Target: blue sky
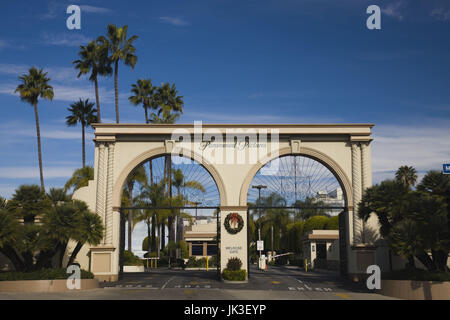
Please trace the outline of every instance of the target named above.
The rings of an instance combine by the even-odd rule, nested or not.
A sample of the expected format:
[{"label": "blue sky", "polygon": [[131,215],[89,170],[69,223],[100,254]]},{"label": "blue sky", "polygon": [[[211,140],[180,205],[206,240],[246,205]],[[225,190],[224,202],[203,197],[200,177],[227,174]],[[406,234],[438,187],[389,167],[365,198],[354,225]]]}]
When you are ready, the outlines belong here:
[{"label": "blue sky", "polygon": [[[367,122],[375,124],[372,161],[375,182],[392,176],[392,172],[402,164],[414,165],[422,175],[428,169],[441,169],[442,163],[450,163],[450,2],[443,0],[401,1],[350,0],[198,1],[85,1],[65,1],[10,1],[3,3],[0,13],[0,29],[5,31],[0,36],[0,103],[2,114],[0,122],[0,195],[10,197],[16,187],[24,183],[39,183],[34,111],[12,93],[18,84],[17,77],[33,65],[48,70],[56,97],[52,102],[39,102],[45,182],[47,187],[62,186],[76,167],[81,167],[81,131],[79,127],[67,128],[64,123],[69,104],[80,98],[94,98],[93,85],[85,78],[77,79],[71,62],[77,58],[78,46],[105,33],[107,24],[128,25],[129,35],[139,35],[136,45],[138,61],[134,71],[121,65],[119,71],[120,111],[121,122],[144,122],[143,108],[130,106],[127,100],[131,84],[141,77],[151,77],[155,85],[167,81],[175,83],[185,102],[181,123],[192,123],[195,119],[208,123],[354,123]],[[113,79],[107,78],[100,81],[102,116],[104,122],[114,122]],[[66,9],[69,4],[81,5],[82,11],[81,30],[67,30],[66,25]],[[366,25],[366,9],[371,3],[382,7],[381,30],[367,30]],[[93,164],[93,142],[87,142],[87,163]]]}]

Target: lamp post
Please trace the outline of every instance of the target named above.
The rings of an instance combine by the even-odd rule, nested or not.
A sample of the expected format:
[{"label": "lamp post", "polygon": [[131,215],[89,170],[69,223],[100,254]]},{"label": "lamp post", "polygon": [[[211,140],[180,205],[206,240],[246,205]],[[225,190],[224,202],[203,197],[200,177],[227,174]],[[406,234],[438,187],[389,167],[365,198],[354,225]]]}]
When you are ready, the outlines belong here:
[{"label": "lamp post", "polygon": [[[258,201],[260,207],[261,203],[260,205],[261,192],[261,189],[264,189],[268,187],[264,185],[255,185],[251,187],[258,190]],[[260,229],[261,210],[261,206],[259,209],[258,230],[258,238],[259,242],[261,240]],[[259,253],[261,259],[261,250],[259,250]]]},{"label": "lamp post", "polygon": [[194,202],[195,206],[195,212],[196,224],[197,222],[197,207],[200,203],[201,205],[201,202]]}]

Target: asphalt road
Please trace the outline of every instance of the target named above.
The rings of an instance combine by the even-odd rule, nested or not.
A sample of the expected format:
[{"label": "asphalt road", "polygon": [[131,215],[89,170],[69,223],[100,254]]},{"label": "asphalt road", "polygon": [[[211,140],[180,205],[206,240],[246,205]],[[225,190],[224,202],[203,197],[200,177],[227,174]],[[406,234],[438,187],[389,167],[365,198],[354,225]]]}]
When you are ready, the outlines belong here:
[{"label": "asphalt road", "polygon": [[247,300],[274,300],[278,299],[295,300],[312,299],[317,300],[377,300],[390,298],[371,292],[363,285],[354,283],[330,273],[304,272],[295,267],[270,267],[268,272],[257,270],[255,266],[251,266],[249,282],[236,284],[218,281],[216,271],[169,270],[165,268],[153,270],[149,272],[136,274],[125,274],[122,280],[112,283],[102,283],[99,289],[61,293],[0,293],[0,299],[86,299],[90,300],[99,299],[149,299],[153,300],[164,299],[182,299]]}]

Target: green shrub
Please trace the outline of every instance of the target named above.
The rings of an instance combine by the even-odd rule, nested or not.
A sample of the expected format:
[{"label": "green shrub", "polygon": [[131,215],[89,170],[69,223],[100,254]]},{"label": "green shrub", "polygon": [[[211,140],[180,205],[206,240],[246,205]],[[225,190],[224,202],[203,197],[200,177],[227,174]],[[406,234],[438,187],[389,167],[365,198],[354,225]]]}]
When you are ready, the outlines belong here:
[{"label": "green shrub", "polygon": [[[67,268],[62,268],[58,269],[42,269],[37,271],[29,272],[0,272],[0,281],[30,280],[48,280],[67,279],[72,273],[67,274]],[[93,279],[94,275],[91,272],[81,269],[81,279]]]},{"label": "green shrub", "polygon": [[209,267],[216,267],[218,264],[218,260],[217,255],[212,255],[208,262]]},{"label": "green shrub", "polygon": [[191,268],[206,268],[206,258],[204,257],[197,259],[196,257],[192,256],[190,256],[188,261],[186,265],[186,267]]},{"label": "green shrub", "polygon": [[239,258],[235,257],[232,257],[231,259],[230,257],[227,263],[227,269],[234,271],[240,270],[242,266],[242,262]]},{"label": "green shrub", "polygon": [[330,217],[328,221],[326,222],[325,226],[324,226],[326,230],[339,230],[339,216],[332,216],[334,217]]},{"label": "green shrub", "polygon": [[189,252],[188,245],[186,241],[179,241],[178,244],[178,248],[181,249],[181,258],[183,259],[187,259],[189,256]]},{"label": "green shrub", "polygon": [[142,266],[143,264],[142,260],[131,252],[127,250],[124,250],[123,258],[123,262],[125,266]]},{"label": "green shrub", "polygon": [[222,276],[224,280],[235,281],[244,281],[246,278],[246,270],[234,270],[224,269],[223,273],[222,271]]}]

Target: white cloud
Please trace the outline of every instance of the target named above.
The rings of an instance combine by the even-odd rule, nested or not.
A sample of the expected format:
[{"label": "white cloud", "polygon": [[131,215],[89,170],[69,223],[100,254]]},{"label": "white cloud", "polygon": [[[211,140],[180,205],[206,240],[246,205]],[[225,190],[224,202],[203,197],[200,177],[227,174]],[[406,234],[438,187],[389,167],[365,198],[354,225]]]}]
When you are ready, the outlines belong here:
[{"label": "white cloud", "polygon": [[[15,167],[0,167],[0,178],[13,179],[24,179],[40,178],[38,166],[29,167],[27,166],[19,166]],[[44,167],[43,169],[45,178],[66,178],[72,176],[73,172],[77,167]]]},{"label": "white cloud", "polygon": [[80,6],[82,14],[83,13],[85,12],[88,13],[96,13],[105,14],[113,12],[114,11],[108,8],[86,5],[82,5]]},{"label": "white cloud", "polygon": [[57,34],[45,33],[41,35],[42,43],[50,45],[62,46],[77,47],[81,45],[85,45],[89,43],[92,39],[81,34],[77,33],[63,33]]},{"label": "white cloud", "polygon": [[[2,141],[3,143],[8,140],[8,136],[12,138],[12,141],[17,142],[17,137],[36,137],[36,132],[34,126],[23,122],[17,121],[6,123],[0,125],[0,134],[2,137]],[[71,139],[81,140],[81,128],[69,128],[64,125],[66,124],[62,122],[60,126],[52,126],[46,125],[41,124],[41,138],[46,139],[70,140]],[[86,134],[86,140],[93,139],[94,135],[88,132]]]},{"label": "white cloud", "polygon": [[405,4],[401,1],[397,1],[389,4],[383,8],[381,9],[382,13],[383,13],[390,17],[395,18],[401,21],[404,19],[403,10],[404,12]]},{"label": "white cloud", "polygon": [[444,121],[440,122],[436,121],[434,126],[430,125],[383,125],[375,126],[373,135],[374,139],[372,143],[372,166],[374,182],[378,182],[384,179],[393,178],[396,170],[402,165],[406,165],[415,167],[419,173],[419,179],[426,172],[430,170],[442,170],[442,164],[450,161],[450,121]]},{"label": "white cloud", "polygon": [[442,21],[446,21],[450,20],[450,9],[438,8],[436,8],[431,11],[430,15],[438,20]]},{"label": "white cloud", "polygon": [[206,123],[280,123],[330,123],[341,122],[341,119],[328,117],[319,117],[315,118],[309,117],[287,116],[272,114],[244,114],[237,112],[235,114],[231,113],[222,114],[224,113],[202,112],[188,112],[190,113],[183,116],[182,120],[197,121],[202,121]]},{"label": "white cloud", "polygon": [[164,16],[166,17],[159,17],[159,18],[162,22],[170,24],[176,26],[186,26],[190,24],[186,21],[179,18],[174,17],[170,17]]}]

